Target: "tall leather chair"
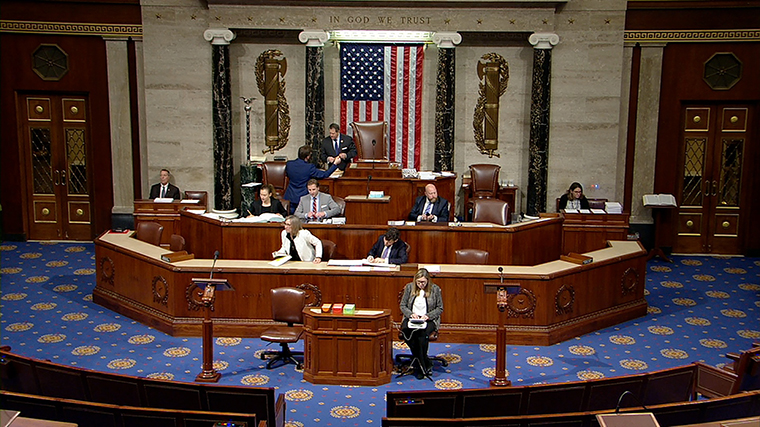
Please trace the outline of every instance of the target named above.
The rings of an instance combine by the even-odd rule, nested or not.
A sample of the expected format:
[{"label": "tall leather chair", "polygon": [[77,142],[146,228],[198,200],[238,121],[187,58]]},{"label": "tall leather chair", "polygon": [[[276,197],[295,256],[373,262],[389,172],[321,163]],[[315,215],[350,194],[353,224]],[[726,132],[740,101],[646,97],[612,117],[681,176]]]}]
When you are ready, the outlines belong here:
[{"label": "tall leather chair", "polygon": [[489,252],[484,250],[476,249],[460,249],[455,251],[455,260],[456,264],[463,264],[484,265],[488,265]]},{"label": "tall leather chair", "polygon": [[266,369],[272,369],[276,362],[282,361],[284,365],[292,362],[299,368],[303,365],[294,356],[302,356],[304,352],[294,352],[290,350],[289,344],[298,342],[301,338],[303,333],[303,316],[302,311],[306,304],[306,293],[300,289],[288,287],[275,288],[270,291],[270,297],[272,308],[272,319],[277,322],[283,322],[287,325],[276,325],[265,330],[260,337],[263,341],[278,343],[282,346],[280,351],[269,351],[261,353],[261,360],[267,360]]},{"label": "tall leather chair", "polygon": [[201,206],[206,209],[208,208],[208,191],[197,191],[189,190],[185,192],[185,199],[198,200],[200,202],[196,205],[199,207]]},{"label": "tall leather chair", "polygon": [[340,208],[340,212],[338,216],[345,216],[346,203],[344,198],[336,196],[332,196],[333,199]]},{"label": "tall leather chair", "polygon": [[139,240],[152,244],[156,246],[160,246],[161,237],[164,227],[157,223],[153,222],[140,222],[137,226],[136,235],[135,237]]},{"label": "tall leather chair", "polygon": [[499,165],[487,164],[475,164],[469,166],[471,177],[471,189],[473,198],[495,198],[499,188],[498,181],[501,167]]},{"label": "tall leather chair", "polygon": [[[387,146],[387,121],[369,121],[367,122],[353,122],[350,124],[353,130],[353,136],[359,159],[366,159],[387,160],[386,156]],[[372,140],[377,141],[373,148]]]},{"label": "tall leather chair", "polygon": [[286,162],[265,162],[262,164],[263,178],[263,184],[272,184],[275,189],[275,196],[280,200],[288,185],[288,178],[286,174]]},{"label": "tall leather chair", "polygon": [[497,199],[476,199],[473,204],[473,222],[485,222],[494,223],[500,225],[507,225],[509,222],[509,207],[508,203]]},{"label": "tall leather chair", "polygon": [[322,261],[329,261],[333,257],[337,247],[336,243],[330,240],[325,240],[321,240],[323,249],[322,254]]},{"label": "tall leather chair", "polygon": [[185,249],[185,245],[186,243],[184,238],[180,235],[176,234],[172,234],[170,237],[169,249],[174,252],[181,251]]}]

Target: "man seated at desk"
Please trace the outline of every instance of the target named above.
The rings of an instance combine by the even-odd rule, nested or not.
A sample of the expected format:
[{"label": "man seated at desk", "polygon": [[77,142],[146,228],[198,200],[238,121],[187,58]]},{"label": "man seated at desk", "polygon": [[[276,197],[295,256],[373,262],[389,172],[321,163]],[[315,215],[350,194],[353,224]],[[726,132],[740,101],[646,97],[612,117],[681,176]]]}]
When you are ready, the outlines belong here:
[{"label": "man seated at desk", "polygon": [[302,197],[307,194],[306,184],[312,178],[320,179],[329,177],[338,167],[342,160],[339,156],[334,159],[334,163],[326,170],[320,170],[310,161],[312,153],[312,148],[306,144],[298,149],[298,159],[287,162],[286,169],[286,174],[289,180],[289,184],[282,198],[291,201],[291,211],[292,213]]},{"label": "man seated at desk", "polygon": [[428,184],[425,188],[425,195],[417,198],[408,219],[420,222],[424,221],[435,222],[447,222],[449,217],[449,204],[447,200],[438,196],[437,189],[434,184]]},{"label": "man seated at desk", "polygon": [[168,169],[161,169],[160,174],[160,183],[155,184],[151,187],[150,194],[150,199],[161,198],[170,198],[178,200],[182,197],[179,188],[169,182],[171,176]]},{"label": "man seated at desk", "polygon": [[371,249],[366,259],[372,263],[403,264],[407,262],[408,258],[406,243],[401,240],[399,230],[391,226],[383,236],[381,236]]},{"label": "man seated at desk", "polygon": [[340,214],[340,208],[330,195],[319,192],[319,182],[315,179],[310,179],[307,184],[308,195],[302,196],[295,212],[296,217],[309,221],[320,221]]}]

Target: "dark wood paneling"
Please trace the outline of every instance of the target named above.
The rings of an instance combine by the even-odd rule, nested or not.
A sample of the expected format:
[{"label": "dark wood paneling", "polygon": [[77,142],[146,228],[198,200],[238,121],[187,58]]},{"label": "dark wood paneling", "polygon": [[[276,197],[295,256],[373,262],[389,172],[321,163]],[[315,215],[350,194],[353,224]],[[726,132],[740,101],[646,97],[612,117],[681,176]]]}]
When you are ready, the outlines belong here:
[{"label": "dark wood paneling", "polygon": [[[654,192],[674,194],[679,202],[678,174],[683,160],[679,151],[681,144],[679,140],[682,121],[681,110],[684,103],[692,101],[699,101],[704,104],[737,102],[753,104],[759,108],[760,91],[760,43],[671,43],[666,46],[663,60],[663,64]],[[743,75],[741,80],[729,90],[714,91],[703,81],[703,65],[714,54],[719,52],[732,52],[743,62]],[[665,210],[658,217],[656,232],[659,246],[672,247],[674,241],[677,210]],[[760,214],[760,174],[749,174],[748,185],[744,187],[743,192],[747,202],[747,211],[746,218],[757,218]],[[748,222],[745,227],[745,252],[760,249],[760,227],[753,227]],[[746,145],[745,165],[751,165],[760,163],[760,146],[751,143]],[[750,126],[756,129],[760,128],[760,115],[756,115]]]},{"label": "dark wood paneling", "polygon": [[[91,127],[87,164],[94,166],[88,169],[88,181],[92,183],[90,191],[92,204],[93,238],[104,230],[110,228],[111,211],[113,204],[110,138],[110,124],[105,44],[101,37],[42,35],[25,35],[2,33],[0,37],[0,43],[3,47],[0,56],[0,71],[3,77],[0,82],[0,93],[3,114],[0,118],[0,137],[2,141],[0,157],[4,178],[0,184],[0,202],[3,206],[4,233],[24,235],[26,218],[25,203],[27,183],[20,179],[24,174],[25,165],[28,160],[19,150],[15,95],[20,93],[89,94]],[[57,45],[68,54],[70,71],[58,81],[44,81],[32,71],[32,52],[42,43]]]},{"label": "dark wood paneling", "polygon": [[140,0],[113,0],[109,1],[91,0],[79,0],[75,1],[63,0],[44,1],[38,0],[3,0],[2,5],[3,20],[23,20],[49,22],[103,23],[116,24],[141,24],[141,17]]},{"label": "dark wood paneling", "polygon": [[647,2],[628,2],[626,16],[626,30],[694,30],[717,29],[756,29],[760,24],[760,7],[757,2],[741,1],[721,1],[717,2],[699,1],[669,1]]}]

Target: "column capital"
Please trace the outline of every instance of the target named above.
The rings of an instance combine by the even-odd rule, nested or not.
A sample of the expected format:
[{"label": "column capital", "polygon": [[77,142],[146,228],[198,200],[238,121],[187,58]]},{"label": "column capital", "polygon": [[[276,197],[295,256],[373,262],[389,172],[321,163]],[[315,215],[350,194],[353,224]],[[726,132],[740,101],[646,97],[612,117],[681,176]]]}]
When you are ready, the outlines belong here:
[{"label": "column capital", "polygon": [[552,49],[555,44],[556,46],[559,42],[559,38],[557,34],[553,33],[534,33],[530,35],[528,41],[533,45],[535,49]]},{"label": "column capital", "polygon": [[436,44],[438,48],[455,48],[462,40],[462,36],[457,32],[435,32],[432,37],[432,41]]},{"label": "column capital", "polygon": [[235,39],[236,35],[230,30],[225,28],[219,28],[217,29],[211,29],[205,30],[203,35],[205,40],[211,42],[212,45],[229,45],[231,41]]},{"label": "column capital", "polygon": [[328,40],[330,36],[328,32],[323,30],[303,30],[299,35],[299,41],[306,44],[307,47],[320,47],[324,46],[324,43]]}]

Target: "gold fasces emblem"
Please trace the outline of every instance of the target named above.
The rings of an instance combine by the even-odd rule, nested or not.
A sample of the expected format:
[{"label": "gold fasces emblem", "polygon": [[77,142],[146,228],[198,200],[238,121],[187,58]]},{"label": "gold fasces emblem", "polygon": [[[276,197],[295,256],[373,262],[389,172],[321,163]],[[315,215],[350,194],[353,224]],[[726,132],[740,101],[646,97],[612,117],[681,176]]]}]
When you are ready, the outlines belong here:
[{"label": "gold fasces emblem", "polygon": [[473,126],[475,142],[481,153],[491,157],[501,157],[496,151],[498,147],[499,99],[506,91],[509,78],[509,67],[507,61],[500,55],[494,52],[483,55],[477,65],[477,73],[480,81],[479,88],[479,97],[476,104],[473,119]]}]

